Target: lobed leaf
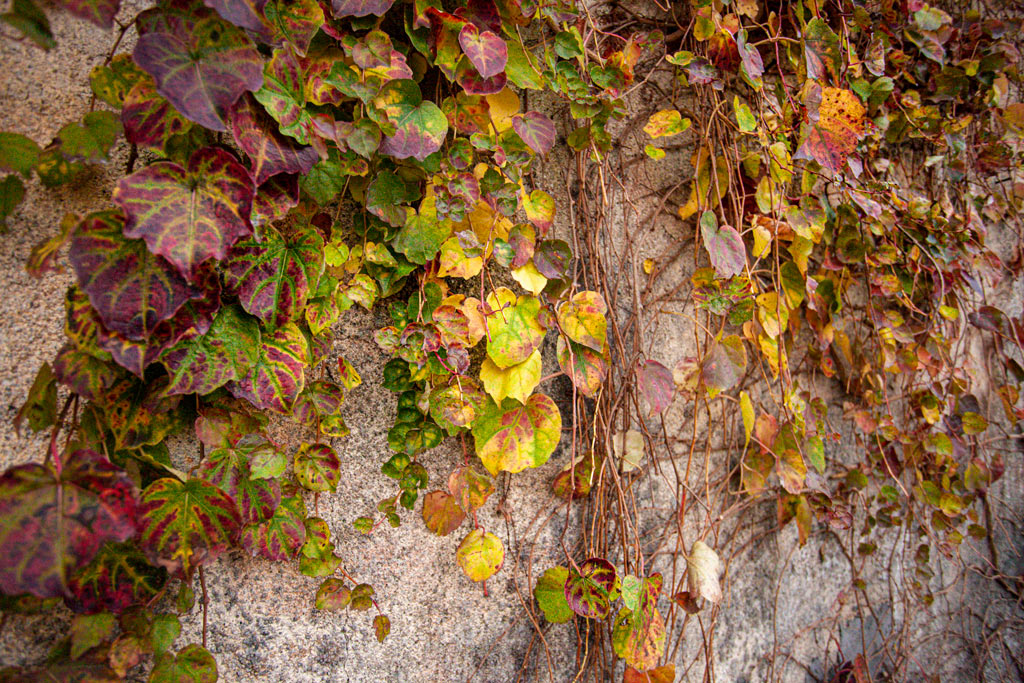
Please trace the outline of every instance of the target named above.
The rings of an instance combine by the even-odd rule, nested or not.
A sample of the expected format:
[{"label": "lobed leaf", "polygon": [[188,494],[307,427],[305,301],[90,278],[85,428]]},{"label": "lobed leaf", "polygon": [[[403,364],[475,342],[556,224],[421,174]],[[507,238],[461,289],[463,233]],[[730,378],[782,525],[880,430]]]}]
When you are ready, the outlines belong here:
[{"label": "lobed leaf", "polygon": [[232,499],[241,524],[258,524],[270,518],[276,510],[281,500],[281,492],[280,485],[276,479],[266,478],[259,479],[253,477],[248,456],[244,449],[218,448],[207,454],[199,469],[199,473],[204,479],[223,491]]},{"label": "lobed leaf", "polygon": [[240,543],[252,557],[261,557],[273,561],[286,561],[296,557],[306,540],[306,527],[304,523],[306,509],[301,497],[294,496],[283,498],[271,517],[260,524],[250,524],[243,529]]},{"label": "lobed leaf", "polygon": [[300,329],[292,323],[287,323],[272,334],[263,333],[254,365],[244,378],[228,383],[227,388],[235,397],[245,399],[257,408],[289,415],[293,404],[305,385],[304,371],[310,360],[310,354],[307,342]]},{"label": "lobed leaf", "polygon": [[244,378],[256,361],[261,338],[259,326],[256,320],[247,315],[237,306],[230,306],[221,309],[208,331],[204,335],[181,342],[169,350],[160,358],[168,373],[171,382],[165,391],[169,394],[208,394],[230,381]]}]

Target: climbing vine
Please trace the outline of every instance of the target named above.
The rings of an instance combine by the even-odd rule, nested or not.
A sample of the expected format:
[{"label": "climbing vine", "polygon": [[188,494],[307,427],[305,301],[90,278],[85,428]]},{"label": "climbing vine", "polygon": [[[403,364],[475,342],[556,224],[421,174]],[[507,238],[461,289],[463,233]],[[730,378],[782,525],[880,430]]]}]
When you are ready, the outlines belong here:
[{"label": "climbing vine", "polygon": [[[90,73],[94,107],[43,147],[15,131],[0,134],[0,221],[15,213],[33,173],[46,188],[73,182],[124,139],[131,148],[106,210],[64,218],[58,234],[32,250],[28,271],[41,278],[67,260],[76,280],[65,295],[67,344],[38,374],[16,422],[50,436],[43,462],[14,466],[0,477],[0,586],[5,611],[39,611],[62,600],[76,613],[68,635],[45,665],[11,675],[120,679],[152,657],[151,681],[216,680],[216,663],[203,642],[173,649],[205,566],[232,547],[323,579],[312,602],[321,610],[377,611],[372,626],[382,642],[392,627],[372,587],[347,573],[327,522],[306,506],[340,484],[344,399],[362,383],[352,364],[332,353],[332,328],[353,306],[386,311],[390,323],[372,335],[389,359],[382,380],[398,401],[381,474],[395,481],[393,493],[352,524],[367,534],[416,507],[430,532],[463,536],[455,558],[468,580],[485,584],[505,563],[505,547],[475,514],[496,490],[496,476],[545,465],[563,439],[562,409],[543,391],[546,339],[591,432],[552,485],[566,505],[619,488],[656,448],[648,430],[612,429],[617,411],[662,415],[681,402],[740,429],[715,446],[729,451],[729,495],[744,502],[775,499],[780,524],[796,523],[803,544],[817,522],[841,531],[862,525],[859,553],[870,556],[880,528],[906,525],[921,539],[913,591],[927,603],[930,547],[952,558],[965,537],[991,534],[976,504],[1003,471],[999,447],[1021,418],[1023,323],[987,303],[986,292],[1021,268],[998,257],[986,239],[994,232],[1020,236],[1022,103],[1013,103],[1020,56],[1010,37],[1021,22],[948,12],[921,2],[679,2],[631,33],[604,31],[585,6],[541,0],[162,0],[122,25],[109,56]],[[661,201],[695,235],[689,300],[703,335],[697,357],[661,360],[627,348],[599,280],[587,276],[570,243],[554,236],[555,198],[537,181],[539,159],[569,152],[581,168],[608,168],[632,116],[630,93],[656,88],[664,104],[640,120],[643,162],[656,170],[685,138],[693,173]],[[599,621],[630,681],[675,679],[667,641],[678,610],[691,615],[722,599],[721,564],[709,526],[686,552],[686,583],[652,570],[643,556],[597,542],[540,575],[533,594],[546,622]],[[983,331],[999,351],[992,373],[1003,414],[986,416],[959,359],[967,326]],[[56,45],[46,17],[30,0],[16,0],[2,21],[44,50]],[[465,461],[433,487],[422,457],[448,437],[461,443]],[[106,28],[114,26],[118,0],[67,0],[64,9]],[[293,453],[273,441],[267,427],[283,418],[305,437]],[[855,426],[858,461],[833,458],[841,421]],[[171,458],[168,441],[192,435],[198,451],[186,466]],[[641,267],[652,288],[671,265],[652,256]]]}]

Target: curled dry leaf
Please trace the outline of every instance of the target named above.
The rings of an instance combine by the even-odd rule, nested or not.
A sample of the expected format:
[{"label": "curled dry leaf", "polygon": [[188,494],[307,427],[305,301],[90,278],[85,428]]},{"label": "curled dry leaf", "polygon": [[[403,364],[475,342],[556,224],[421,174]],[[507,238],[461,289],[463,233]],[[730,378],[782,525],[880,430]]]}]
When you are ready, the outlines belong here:
[{"label": "curled dry leaf", "polygon": [[719,602],[723,596],[719,580],[721,569],[720,559],[715,551],[702,541],[695,541],[690,554],[687,558],[688,578],[690,594],[695,599],[701,597],[715,603]]}]

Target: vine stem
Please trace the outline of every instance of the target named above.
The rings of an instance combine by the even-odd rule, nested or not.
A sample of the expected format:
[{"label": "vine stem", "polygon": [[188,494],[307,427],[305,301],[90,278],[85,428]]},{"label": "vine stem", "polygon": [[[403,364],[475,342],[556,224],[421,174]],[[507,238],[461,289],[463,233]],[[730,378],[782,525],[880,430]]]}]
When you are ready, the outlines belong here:
[{"label": "vine stem", "polygon": [[201,565],[199,568],[199,575],[203,599],[203,614],[202,637],[202,645],[204,649],[207,647],[207,630],[208,608],[208,594],[205,579],[204,569]]}]

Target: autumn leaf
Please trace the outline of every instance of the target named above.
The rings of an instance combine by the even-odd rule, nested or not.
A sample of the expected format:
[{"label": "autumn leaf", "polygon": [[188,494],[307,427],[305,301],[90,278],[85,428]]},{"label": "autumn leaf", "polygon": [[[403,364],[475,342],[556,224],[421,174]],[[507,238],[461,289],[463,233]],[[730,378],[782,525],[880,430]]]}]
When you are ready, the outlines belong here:
[{"label": "autumn leaf", "polygon": [[822,87],[816,83],[810,82],[805,93],[804,101],[809,121],[806,137],[792,158],[817,161],[823,168],[835,173],[841,172],[849,155],[855,151],[858,143],[865,133],[865,108],[854,92],[840,88]]}]

